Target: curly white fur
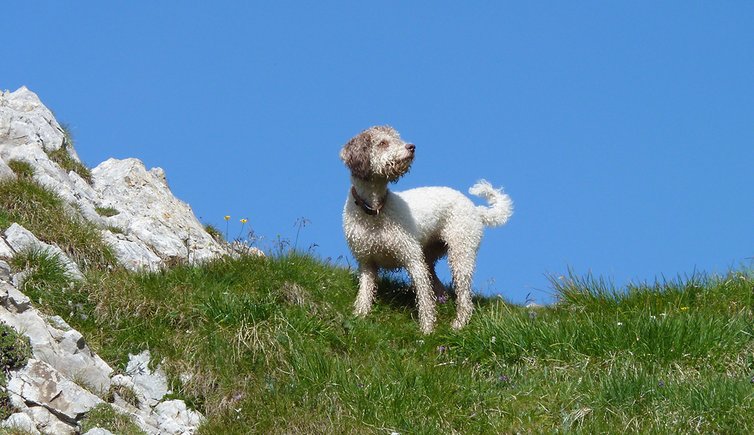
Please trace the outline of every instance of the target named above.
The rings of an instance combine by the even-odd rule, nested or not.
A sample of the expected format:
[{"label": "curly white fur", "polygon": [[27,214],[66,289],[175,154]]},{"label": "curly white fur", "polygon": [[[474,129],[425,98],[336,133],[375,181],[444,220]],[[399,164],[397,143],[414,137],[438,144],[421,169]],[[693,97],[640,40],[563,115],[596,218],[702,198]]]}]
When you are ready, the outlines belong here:
[{"label": "curly white fur", "polygon": [[415,287],[421,331],[428,334],[433,330],[436,316],[435,299],[446,291],[435,272],[435,261],[447,255],[456,295],[457,314],[451,326],[457,330],[469,322],[473,308],[471,286],[477,253],[485,226],[497,226],[506,223],[513,211],[512,202],[508,196],[482,179],[468,191],[487,200],[489,206],[477,206],[460,192],[446,187],[423,187],[400,192],[389,192],[387,185],[407,173],[414,158],[415,146],[404,142],[395,130],[384,125],[368,129],[351,139],[342,149],[341,157],[351,171],[352,189],[348,196],[343,214],[344,233],[354,256],[359,264],[359,291],[354,306],[355,314],[363,316],[370,312],[376,290],[378,268],[406,268]]}]

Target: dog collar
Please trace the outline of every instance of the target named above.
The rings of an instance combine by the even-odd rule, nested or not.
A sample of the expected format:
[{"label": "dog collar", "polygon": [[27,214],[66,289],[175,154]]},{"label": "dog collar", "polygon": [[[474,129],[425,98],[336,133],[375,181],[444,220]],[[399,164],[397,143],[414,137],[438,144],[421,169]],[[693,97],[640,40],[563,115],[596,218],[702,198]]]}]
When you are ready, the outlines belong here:
[{"label": "dog collar", "polygon": [[371,205],[366,201],[358,195],[356,188],[352,185],[351,193],[355,201],[355,204],[361,208],[369,215],[378,215],[384,206],[387,198],[387,195],[375,205]]}]

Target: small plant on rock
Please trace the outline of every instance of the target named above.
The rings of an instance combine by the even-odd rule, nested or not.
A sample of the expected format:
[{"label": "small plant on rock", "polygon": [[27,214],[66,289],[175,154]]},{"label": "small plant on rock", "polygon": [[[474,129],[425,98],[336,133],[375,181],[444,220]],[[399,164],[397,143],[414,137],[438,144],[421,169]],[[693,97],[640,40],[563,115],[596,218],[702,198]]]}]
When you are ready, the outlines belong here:
[{"label": "small plant on rock", "polygon": [[140,401],[138,396],[133,389],[127,386],[123,385],[112,385],[104,398],[107,402],[112,403],[115,401],[115,396],[117,395],[127,403],[135,407],[139,406]]},{"label": "small plant on rock", "polygon": [[64,134],[63,144],[57,150],[45,150],[49,158],[59,165],[63,169],[69,172],[73,171],[86,181],[86,182],[91,184],[92,180],[91,171],[79,161],[73,158],[69,152],[68,148],[73,146],[73,138],[69,127],[65,124],[61,124],[61,128]]},{"label": "small plant on rock", "polygon": [[25,161],[15,159],[8,162],[8,165],[19,178],[32,178],[34,174],[33,166],[29,163]]},{"label": "small plant on rock", "polygon": [[0,365],[3,369],[0,372],[0,420],[4,420],[14,411],[10,403],[10,399],[6,391],[7,381],[6,375],[8,371],[20,368],[26,365],[31,355],[31,346],[28,338],[17,333],[10,327],[4,324],[0,323]]},{"label": "small plant on rock", "polygon": [[115,226],[109,225],[111,226],[107,226],[107,230],[114,234],[125,234],[125,231],[121,228]]},{"label": "small plant on rock", "polygon": [[95,210],[100,216],[105,217],[111,217],[116,215],[120,213],[118,210],[112,207],[95,207]]},{"label": "small plant on rock", "polygon": [[4,324],[0,323],[0,365],[4,371],[6,371],[22,367],[27,363],[31,353],[31,346],[28,338],[15,332],[12,328]]},{"label": "small plant on rock", "polygon": [[22,291],[34,294],[39,292],[43,293],[47,288],[59,286],[60,287],[66,287],[71,280],[64,265],[58,255],[47,252],[41,249],[30,249],[17,254],[12,258],[10,263],[14,270],[19,271],[28,271],[20,287]]},{"label": "small plant on rock", "polygon": [[220,242],[224,242],[225,238],[220,230],[216,227],[210,224],[206,224],[204,228],[207,233],[216,241]]},{"label": "small plant on rock", "polygon": [[144,432],[134,423],[130,417],[117,411],[110,404],[104,403],[94,407],[87,415],[81,423],[81,433],[85,433],[94,428],[101,428],[106,429],[114,433],[127,435],[138,434],[144,434]]}]

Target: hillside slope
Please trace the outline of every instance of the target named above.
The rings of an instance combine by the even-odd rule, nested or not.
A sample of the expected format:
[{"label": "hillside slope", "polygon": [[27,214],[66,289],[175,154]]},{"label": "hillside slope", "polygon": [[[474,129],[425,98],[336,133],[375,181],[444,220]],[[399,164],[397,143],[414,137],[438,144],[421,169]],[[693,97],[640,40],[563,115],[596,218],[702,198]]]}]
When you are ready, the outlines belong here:
[{"label": "hillside slope", "polygon": [[[357,281],[350,269],[281,247],[275,257],[233,254],[219,241],[214,255],[192,256],[192,244],[172,254],[149,242],[148,230],[121,225],[105,215],[130,209],[125,198],[115,206],[83,176],[79,178],[94,191],[94,218],[39,174],[58,173],[77,181],[70,171],[47,164],[48,154],[25,160],[14,150],[20,145],[0,143],[0,319],[4,325],[0,350],[6,375],[0,402],[5,424],[50,433],[75,433],[101,427],[115,433],[404,433],[754,433],[754,275],[744,270],[710,278],[702,275],[616,290],[600,279],[572,277],[552,279],[558,303],[547,307],[519,307],[498,298],[478,298],[470,325],[458,332],[447,327],[454,314],[453,301],[439,305],[437,332],[426,337],[419,332],[411,289],[399,280],[384,276],[373,312],[363,320],[350,315]],[[110,235],[141,252],[147,248],[159,260],[130,265]],[[41,371],[61,387],[48,394],[27,395]],[[104,170],[89,173],[94,180],[107,175]],[[75,162],[71,143],[64,148]],[[206,240],[196,232],[191,239]]]},{"label": "hillside slope", "polygon": [[[617,294],[605,292],[598,282],[568,279],[557,283],[560,301],[556,306],[530,309],[510,305],[499,299],[480,299],[471,325],[458,333],[443,326],[430,337],[419,334],[411,295],[402,283],[385,280],[373,315],[361,320],[350,316],[356,283],[350,271],[292,252],[279,258],[222,258],[200,266],[179,266],[159,272],[136,273],[123,270],[95,275],[72,292],[39,282],[37,289],[24,288],[32,299],[46,294],[45,309],[59,312],[88,338],[90,345],[115,367],[125,362],[126,353],[148,348],[164,363],[174,394],[208,416],[200,433],[502,433],[523,432],[750,433],[754,428],[754,362],[752,277],[744,273],[629,289]],[[447,325],[453,316],[452,303],[441,305],[439,316]],[[78,301],[76,313],[65,313],[70,298]]]}]

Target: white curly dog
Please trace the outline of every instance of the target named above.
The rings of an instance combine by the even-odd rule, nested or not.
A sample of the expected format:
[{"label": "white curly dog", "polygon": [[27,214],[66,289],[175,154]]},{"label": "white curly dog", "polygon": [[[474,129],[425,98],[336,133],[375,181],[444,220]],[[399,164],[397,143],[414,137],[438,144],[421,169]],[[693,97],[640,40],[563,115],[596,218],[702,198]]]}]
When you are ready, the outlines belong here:
[{"label": "white curly dog", "polygon": [[369,313],[375,296],[378,268],[406,268],[415,287],[421,331],[426,334],[432,332],[436,318],[436,298],[445,295],[445,288],[434,271],[437,260],[447,255],[456,295],[457,315],[451,326],[458,330],[469,322],[473,309],[471,285],[478,249],[485,226],[498,226],[506,223],[513,211],[510,197],[483,180],[468,190],[471,194],[485,198],[489,206],[477,206],[460,192],[446,187],[423,187],[400,192],[388,191],[388,183],[396,181],[408,171],[415,155],[415,145],[404,142],[396,130],[388,126],[374,126],[353,137],[342,149],[339,155],[351,172],[352,185],[343,211],[343,225],[345,236],[352,252],[359,264],[359,290],[354,306],[356,315],[363,316]]}]

